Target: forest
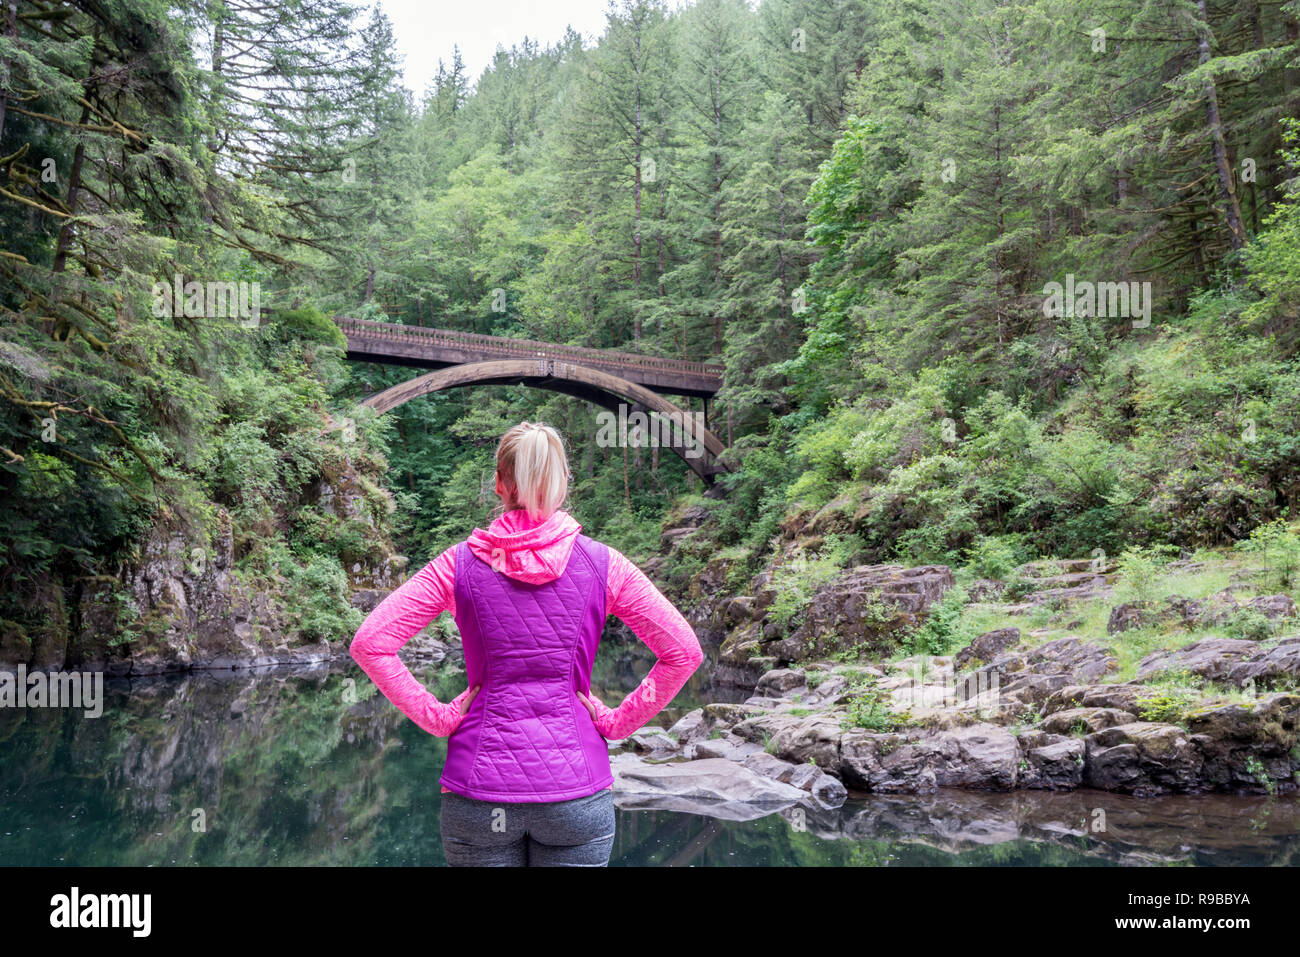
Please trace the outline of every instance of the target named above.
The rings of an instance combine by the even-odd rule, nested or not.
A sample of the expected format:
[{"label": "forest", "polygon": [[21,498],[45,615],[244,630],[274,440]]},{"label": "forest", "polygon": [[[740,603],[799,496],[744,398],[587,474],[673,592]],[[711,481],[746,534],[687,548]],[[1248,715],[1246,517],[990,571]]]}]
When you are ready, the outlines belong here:
[{"label": "forest", "polygon": [[[1294,542],[1300,444],[1300,0],[712,0],[611,2],[603,35],[544,46],[524,36],[475,78],[456,55],[423,92],[405,89],[392,26],[381,9],[332,0],[78,0],[9,0],[0,7],[0,613],[6,642],[31,642],[59,616],[75,631],[80,600],[94,587],[128,642],[136,624],[121,569],[144,559],[160,531],[200,545],[228,536],[234,574],[300,608],[299,638],[345,639],[361,620],[346,599],[357,569],[398,551],[417,567],[488,519],[496,438],[519,419],[543,419],[567,436],[573,463],[572,512],[587,530],[642,560],[658,550],[666,517],[708,503],[711,549],[730,549],[752,573],[779,556],[781,524],[796,514],[840,514],[851,531],[834,542],[837,560],[1010,567],[1040,557],[1233,545],[1261,532]],[[724,386],[707,411],[731,467],[713,490],[661,449],[597,444],[598,409],[577,399],[512,385],[439,392],[377,417],[356,404],[411,371],[345,361],[339,315],[723,364]],[[238,310],[158,308],[159,290],[190,287],[240,289]],[[344,518],[318,506],[319,484],[353,476],[365,514]],[[705,558],[682,554],[663,568],[665,585],[684,589]]]}]

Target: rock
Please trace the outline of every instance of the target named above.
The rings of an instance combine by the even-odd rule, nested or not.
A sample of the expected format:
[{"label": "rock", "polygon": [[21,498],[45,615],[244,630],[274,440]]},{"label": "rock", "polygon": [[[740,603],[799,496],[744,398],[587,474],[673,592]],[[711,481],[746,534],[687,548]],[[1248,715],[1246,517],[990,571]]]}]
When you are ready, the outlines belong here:
[{"label": "rock", "polygon": [[776,698],[759,695],[755,695],[750,697],[743,702],[744,705],[769,710],[774,710],[784,708],[788,708],[792,706],[790,702],[783,698]]},{"label": "rock", "polygon": [[1187,723],[1191,733],[1207,735],[1218,741],[1229,741],[1263,747],[1271,745],[1285,749],[1295,746],[1300,719],[1300,695],[1288,693],[1273,693],[1261,697],[1249,705],[1234,702],[1195,708],[1187,714]]},{"label": "rock", "polygon": [[1085,742],[1079,738],[1038,732],[1037,736],[1021,735],[1019,739],[1023,755],[1018,777],[1018,786],[1032,789],[1067,790],[1079,787],[1082,782],[1085,764]]},{"label": "rock", "polygon": [[1122,604],[1113,608],[1108,623],[1108,633],[1114,634],[1131,628],[1167,624],[1179,624],[1185,627],[1221,626],[1242,610],[1255,611],[1271,621],[1277,621],[1296,615],[1296,607],[1293,600],[1283,594],[1255,597],[1242,605],[1235,596],[1233,586],[1201,599],[1192,599],[1176,595],[1167,597],[1164,601],[1149,608],[1143,608],[1134,604]]},{"label": "rock", "polygon": [[709,724],[710,729],[730,727],[756,715],[766,713],[768,709],[742,704],[715,702],[704,705],[703,713]]},{"label": "rock", "polygon": [[711,730],[709,721],[705,716],[704,712],[701,708],[690,711],[676,722],[668,729],[668,733],[682,745],[687,744],[707,738]]},{"label": "rock", "polygon": [[973,661],[988,662],[1005,649],[1019,643],[1021,637],[1020,628],[1011,627],[986,632],[975,639],[965,648],[958,652],[955,658],[955,666],[962,671]]},{"label": "rock", "polygon": [[807,523],[806,532],[823,537],[826,533],[849,530],[851,517],[855,509],[860,493],[860,489],[851,489],[842,493],[820,508]]},{"label": "rock", "polygon": [[1294,637],[1282,641],[1273,647],[1257,649],[1251,657],[1233,666],[1228,672],[1227,681],[1232,684],[1242,686],[1252,681],[1261,687],[1269,687],[1281,681],[1294,681],[1300,678],[1300,637]]},{"label": "rock", "polygon": [[786,669],[778,668],[767,672],[759,680],[755,689],[756,693],[778,697],[791,690],[805,685],[806,681],[803,669]]},{"label": "rock", "polygon": [[986,666],[975,673],[996,671],[1000,676],[999,685],[1007,684],[1007,676],[1015,672],[1026,672],[1045,675],[1064,675],[1076,682],[1092,682],[1117,668],[1117,661],[1104,648],[1086,643],[1075,637],[1065,637],[1044,644],[1034,649],[1013,648],[999,654]]},{"label": "rock", "polygon": [[720,737],[699,740],[688,746],[690,752],[688,756],[695,760],[715,758],[720,758],[736,761],[741,761],[750,754],[763,751],[763,747],[753,742],[747,741],[733,734],[727,733]]},{"label": "rock", "polygon": [[389,593],[384,590],[368,588],[354,590],[350,596],[350,604],[366,615],[376,608]]},{"label": "rock", "polygon": [[1165,672],[1188,672],[1215,681],[1221,681],[1227,678],[1232,666],[1242,661],[1257,650],[1258,646],[1254,641],[1220,638],[1206,638],[1177,649],[1155,652],[1144,657],[1138,665],[1137,676],[1139,680],[1145,680]]},{"label": "rock", "polygon": [[[775,659],[752,657],[739,664],[721,661],[716,664],[710,674],[711,683],[721,686],[753,689],[770,664],[775,664]],[[755,642],[754,647],[759,647]]]},{"label": "rock", "polygon": [[1136,715],[1127,711],[1111,708],[1085,707],[1058,711],[1044,719],[1041,726],[1045,732],[1060,735],[1073,735],[1080,726],[1085,734],[1094,733],[1103,729],[1137,721]]},{"label": "rock", "polygon": [[[832,702],[848,689],[848,677],[842,674],[830,673],[824,673],[825,677],[815,678],[810,676],[811,682],[808,686],[809,690],[805,700],[809,705],[823,704]],[[816,671],[811,675],[818,675]]]},{"label": "rock", "polygon": [[623,808],[658,809],[692,813],[732,820],[748,820],[799,804],[806,799],[807,793],[799,788],[771,779],[732,761],[714,758],[678,763],[649,764],[626,755],[611,759],[616,804]]},{"label": "rock", "polygon": [[1187,721],[1194,742],[1204,758],[1204,777],[1217,787],[1263,790],[1266,784],[1260,777],[1276,782],[1292,783],[1300,765],[1300,695],[1284,693],[1264,695],[1250,704],[1232,702],[1198,708],[1188,714]]},{"label": "rock", "polygon": [[1155,624],[1159,620],[1153,612],[1134,603],[1123,603],[1112,608],[1108,619],[1107,628],[1108,634],[1115,634],[1132,629]]},{"label": "rock", "polygon": [[1016,613],[1029,610],[1049,602],[1064,604],[1093,599],[1111,593],[1109,574],[1113,569],[1093,559],[1065,559],[1067,560],[1030,562],[1016,569],[1013,579],[1018,591],[1024,595],[1023,603],[1007,609]]},{"label": "rock", "polygon": [[654,727],[647,727],[632,733],[625,741],[630,743],[635,750],[642,752],[649,752],[656,755],[661,754],[674,753],[680,749],[679,743],[666,733],[662,728]]},{"label": "rock", "polygon": [[1252,610],[1257,611],[1270,621],[1277,621],[1296,616],[1297,612],[1297,607],[1294,601],[1288,596],[1284,594],[1261,596],[1254,598],[1247,602],[1247,607]]},{"label": "rock", "polygon": [[1201,777],[1203,758],[1201,752],[1182,728],[1169,724],[1145,722],[1134,722],[1108,728],[1090,735],[1085,739],[1086,749],[1084,783],[1089,787],[1147,795],[1172,792],[1188,793],[1206,789]]},{"label": "rock", "polygon": [[1026,706],[1041,707],[1051,694],[1068,685],[1072,679],[1068,674],[1038,674],[1030,672],[1015,672],[1008,676],[999,689],[1000,695],[1009,701],[1017,701]]},{"label": "rock", "polygon": [[864,645],[869,653],[884,657],[896,650],[896,634],[919,624],[931,607],[954,583],[952,571],[947,566],[935,565],[907,568],[896,565],[864,565],[845,572],[818,589],[793,633],[766,646],[765,652],[784,662],[796,662],[811,657],[824,657],[854,646]]},{"label": "rock", "polygon": [[840,723],[843,716],[840,712],[828,712],[799,717],[787,716],[787,720],[780,723],[772,722],[765,726],[759,724],[762,719],[753,719],[754,723],[748,726],[771,729],[770,747],[773,754],[783,759],[801,764],[812,761],[818,767],[834,773],[840,763],[840,743],[843,732]]},{"label": "rock", "polygon": [[967,726],[910,737],[896,734],[875,734],[855,729],[845,733],[841,741],[841,776],[846,784],[864,790],[883,792],[918,792],[944,787],[1008,790],[1016,786],[1020,755],[1016,739],[1005,729],[984,722]]},{"label": "rock", "polygon": [[1081,707],[1117,709],[1137,714],[1138,708],[1137,700],[1146,690],[1136,684],[1098,684],[1094,685],[1068,685],[1052,692],[1043,703],[1042,714],[1049,715],[1063,710]]},{"label": "rock", "polygon": [[733,625],[752,620],[754,616],[756,600],[753,596],[737,596],[727,603],[725,610],[727,623]]},{"label": "rock", "polygon": [[847,789],[836,779],[811,763],[798,764],[782,760],[765,752],[756,752],[746,757],[742,763],[746,767],[763,775],[799,788],[812,794],[823,808],[836,808],[842,806],[847,796]]},{"label": "rock", "polygon": [[968,590],[969,600],[973,603],[982,603],[996,601],[1006,589],[1006,583],[991,579],[979,579],[972,583]]}]

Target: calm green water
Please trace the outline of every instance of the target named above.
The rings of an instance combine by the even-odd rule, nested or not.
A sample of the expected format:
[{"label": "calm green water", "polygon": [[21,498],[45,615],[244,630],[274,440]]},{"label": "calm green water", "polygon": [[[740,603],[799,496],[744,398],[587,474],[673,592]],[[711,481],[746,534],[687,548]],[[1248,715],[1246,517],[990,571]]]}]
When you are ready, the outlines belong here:
[{"label": "calm green water", "polygon": [[[426,735],[383,698],[351,662],[308,675],[221,673],[108,684],[103,716],[93,720],[66,709],[0,709],[0,865],[441,865],[438,780],[447,741]],[[798,820],[791,810],[741,823],[661,810],[619,810],[613,865],[1048,865],[1172,863],[1197,865],[1300,864],[1300,801],[1285,799],[1214,797],[1140,800],[1086,791],[1072,794],[949,792],[922,797],[872,796]],[[604,644],[592,688],[609,703],[633,688],[650,664],[644,648]],[[464,688],[463,674],[431,667],[413,669],[444,701]],[[700,669],[663,724],[718,694],[705,688],[707,669]],[[1106,814],[1106,832],[1091,831],[1098,807]]]}]

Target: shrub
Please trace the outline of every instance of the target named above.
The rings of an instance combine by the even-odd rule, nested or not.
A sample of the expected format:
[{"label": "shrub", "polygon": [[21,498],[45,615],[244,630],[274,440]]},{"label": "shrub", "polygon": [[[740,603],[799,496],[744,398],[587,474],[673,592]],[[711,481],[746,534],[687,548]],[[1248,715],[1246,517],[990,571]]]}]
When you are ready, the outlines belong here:
[{"label": "shrub", "polygon": [[1147,548],[1131,545],[1123,551],[1117,560],[1118,582],[1116,589],[1117,597],[1145,607],[1152,605],[1158,596],[1160,583],[1163,576],[1163,565],[1167,564],[1171,552],[1176,551],[1173,547],[1160,545]]},{"label": "shrub", "polygon": [[998,536],[982,536],[976,540],[975,544],[966,550],[966,556],[969,568],[980,578],[1004,581],[1011,578],[1016,568],[1025,562],[1027,557],[1019,536],[1014,535]]},{"label": "shrub", "polygon": [[903,643],[908,653],[934,656],[946,655],[963,647],[976,637],[964,618],[964,609],[969,597],[965,589],[960,586],[954,586],[947,591],[938,602],[933,605],[927,618],[917,630],[904,638]]},{"label": "shrub", "polygon": [[849,701],[847,713],[840,726],[845,730],[855,727],[877,732],[888,732],[893,731],[907,724],[908,716],[904,713],[895,712],[892,708],[892,700],[888,691],[879,688],[874,677],[864,675],[860,683],[855,688]]},{"label": "shrub", "polygon": [[323,343],[345,350],[348,343],[342,331],[334,321],[314,307],[308,306],[302,308],[278,312],[273,317],[270,325],[273,333],[280,341],[287,341],[293,339]]},{"label": "shrub", "polygon": [[840,572],[840,568],[830,559],[809,559],[797,557],[773,573],[772,584],[776,596],[769,610],[770,617],[783,627],[787,626],[810,602],[818,589]]},{"label": "shrub", "polygon": [[1270,585],[1282,588],[1289,588],[1295,583],[1300,572],[1300,537],[1290,529],[1284,520],[1279,520],[1256,527],[1246,541],[1238,543],[1238,548],[1244,551],[1261,555],[1266,563]]}]

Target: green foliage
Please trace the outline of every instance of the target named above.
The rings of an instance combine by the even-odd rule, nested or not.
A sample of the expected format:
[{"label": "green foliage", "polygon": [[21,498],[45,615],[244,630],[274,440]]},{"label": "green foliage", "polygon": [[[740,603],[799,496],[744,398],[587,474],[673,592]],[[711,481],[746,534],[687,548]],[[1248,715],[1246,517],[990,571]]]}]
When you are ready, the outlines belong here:
[{"label": "green foliage", "polygon": [[1246,757],[1245,770],[1252,777],[1272,796],[1277,790],[1277,783],[1268,773],[1266,768],[1256,755],[1251,754]]},{"label": "green foliage", "polygon": [[[1127,545],[1221,546],[1296,515],[1300,446],[1300,193],[1284,176],[1300,162],[1300,123],[1287,116],[1294,42],[1287,13],[1266,5],[1247,24],[1231,3],[1206,7],[1214,48],[1203,65],[1166,3],[1127,9],[1127,37],[1105,58],[1079,42],[1078,11],[1050,0],[926,7],[905,1],[627,3],[612,8],[602,37],[504,48],[473,83],[457,59],[417,99],[402,89],[387,18],[327,0],[277,19],[217,3],[167,17],[149,0],[121,0],[110,11],[74,2],[53,19],[20,17],[0,56],[25,107],[5,114],[0,303],[0,617],[23,619],[24,598],[44,575],[66,583],[127,559],[168,502],[185,514],[229,508],[240,558],[269,541],[343,562],[379,551],[394,532],[409,555],[430,555],[490,519],[492,448],[503,429],[524,417],[557,422],[573,444],[572,508],[589,532],[642,559],[658,550],[658,521],[676,497],[702,489],[673,456],[595,447],[592,413],[584,401],[509,385],[425,396],[377,419],[353,403],[412,372],[343,362],[335,314],[724,363],[727,376],[710,415],[734,465],[705,532],[664,557],[672,584],[683,585],[723,548],[741,549],[728,588],[770,559],[786,517],[833,502],[842,533],[782,585],[776,614],[790,622],[833,569],[859,561],[964,562],[974,574],[1002,579],[1034,556],[1122,553]],[[256,333],[203,318],[151,315],[151,282],[174,276],[261,282],[271,319]],[[1150,328],[1107,315],[1046,316],[1044,284],[1071,274],[1092,280],[1155,279]],[[355,471],[386,495],[359,482],[374,530],[311,507],[311,488]],[[1293,588],[1300,561],[1294,533],[1258,533],[1276,585]],[[1260,181],[1228,202],[1213,135],[1238,159],[1259,163]],[[960,620],[944,604],[915,640],[930,648],[955,640]],[[1148,602],[1153,553],[1140,553],[1121,568],[1122,584]],[[93,123],[76,122],[104,64],[121,65]],[[230,38],[219,78],[195,55],[218,31]],[[42,179],[37,156],[67,171],[79,155],[81,190]],[[1220,124],[1203,121],[1208,83],[1217,83]],[[263,96],[264,62],[274,62],[280,96]],[[45,411],[58,407],[56,440],[43,439]],[[327,430],[355,418],[355,445]],[[807,31],[808,50],[791,48],[792,30]]]},{"label": "green foliage", "polygon": [[861,728],[875,732],[891,732],[907,725],[909,721],[908,714],[893,711],[891,694],[886,690],[879,688],[874,677],[864,675],[852,686],[847,713],[841,724],[842,729]]},{"label": "green foliage", "polygon": [[322,343],[343,350],[347,348],[346,338],[337,324],[313,305],[297,309],[285,310],[275,313],[270,321],[269,332],[282,341],[289,341],[293,340]]},{"label": "green foliage", "polygon": [[1269,584],[1284,589],[1294,587],[1300,572],[1300,536],[1288,526],[1285,520],[1279,520],[1258,526],[1247,539],[1239,543],[1237,547],[1243,551],[1261,556],[1266,562]]},{"label": "green foliage", "polygon": [[957,585],[948,589],[932,607],[927,617],[917,629],[903,638],[903,645],[909,655],[942,656],[950,654],[967,645],[977,636],[965,619],[964,610],[969,598],[968,594],[962,586]]},{"label": "green foliage", "polygon": [[1188,711],[1200,697],[1198,690],[1203,683],[1202,679],[1184,671],[1160,674],[1147,681],[1141,694],[1136,700],[1139,716],[1146,721],[1172,723],[1183,723]]},{"label": "green foliage", "polygon": [[818,591],[842,571],[833,560],[826,558],[809,559],[799,556],[779,567],[773,574],[771,585],[776,595],[768,611],[769,618],[786,628],[796,616],[803,611]]},{"label": "green foliage", "polygon": [[1265,641],[1275,634],[1275,624],[1259,611],[1252,609],[1238,609],[1232,613],[1224,623],[1223,627],[1226,637],[1255,641]]},{"label": "green foliage", "polygon": [[1116,588],[1117,596],[1127,601],[1146,607],[1152,606],[1159,595],[1164,566],[1170,559],[1170,553],[1177,550],[1169,546],[1130,546],[1123,551],[1117,560],[1118,582]]},{"label": "green foliage", "polygon": [[1019,535],[999,536],[985,536],[981,535],[966,552],[968,566],[977,577],[1002,581],[1009,580],[1017,568],[1028,559]]}]

